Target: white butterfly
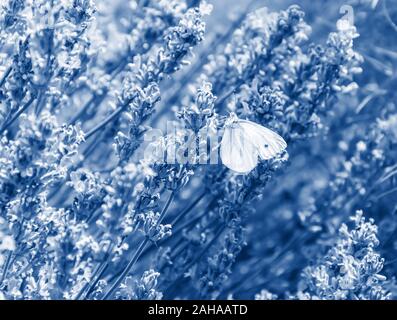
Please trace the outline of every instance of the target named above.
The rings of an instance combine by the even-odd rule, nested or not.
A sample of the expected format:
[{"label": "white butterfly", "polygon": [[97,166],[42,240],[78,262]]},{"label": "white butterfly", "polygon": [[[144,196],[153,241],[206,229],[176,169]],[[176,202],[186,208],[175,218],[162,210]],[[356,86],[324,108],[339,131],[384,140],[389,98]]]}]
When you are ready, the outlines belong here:
[{"label": "white butterfly", "polygon": [[283,138],[273,131],[255,123],[247,120],[241,120],[232,112],[228,120],[226,120],[224,132],[221,143],[220,154],[223,164],[230,169],[241,174],[247,174],[257,166],[259,159],[267,160],[273,158],[287,148],[287,144]]}]

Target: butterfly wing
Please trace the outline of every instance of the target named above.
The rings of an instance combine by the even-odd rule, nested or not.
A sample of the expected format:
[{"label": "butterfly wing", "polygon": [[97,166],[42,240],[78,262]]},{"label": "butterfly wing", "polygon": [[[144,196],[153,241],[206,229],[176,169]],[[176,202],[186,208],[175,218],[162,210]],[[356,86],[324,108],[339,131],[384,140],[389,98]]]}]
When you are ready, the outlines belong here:
[{"label": "butterfly wing", "polygon": [[287,144],[283,138],[275,132],[271,130],[253,122],[246,120],[239,120],[238,124],[244,131],[244,135],[248,136],[252,143],[256,148],[259,155],[261,159],[266,160],[273,158],[278,154],[285,150],[287,146]]},{"label": "butterfly wing", "polygon": [[225,128],[225,129],[221,143],[220,152],[220,156],[224,165],[230,169],[238,173],[243,174],[250,172],[251,170],[255,168],[258,162],[258,152],[253,144],[249,141],[249,137],[244,134],[244,129],[237,125]]}]

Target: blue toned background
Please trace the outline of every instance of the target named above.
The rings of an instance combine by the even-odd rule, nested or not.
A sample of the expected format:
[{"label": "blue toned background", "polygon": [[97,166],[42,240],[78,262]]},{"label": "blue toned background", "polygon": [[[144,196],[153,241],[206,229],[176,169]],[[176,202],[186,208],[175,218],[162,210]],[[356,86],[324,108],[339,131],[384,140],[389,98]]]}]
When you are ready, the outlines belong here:
[{"label": "blue toned background", "polygon": [[[397,237],[397,100],[397,0],[292,1],[236,0],[1,0],[0,7],[0,299],[396,299]],[[269,160],[260,162],[249,174],[237,175],[221,163],[208,165],[151,162],[140,157],[146,134],[152,129],[164,129],[169,120],[179,129],[165,134],[152,145],[157,150],[187,146],[180,130],[221,132],[230,112],[278,132],[289,143],[286,151]],[[197,145],[197,160],[205,156]]]}]

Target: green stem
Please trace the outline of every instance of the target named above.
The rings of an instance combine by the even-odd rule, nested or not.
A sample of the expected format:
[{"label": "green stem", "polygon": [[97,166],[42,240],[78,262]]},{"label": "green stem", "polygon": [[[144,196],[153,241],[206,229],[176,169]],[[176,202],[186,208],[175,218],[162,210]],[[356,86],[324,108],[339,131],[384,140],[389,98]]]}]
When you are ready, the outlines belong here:
[{"label": "green stem", "polygon": [[92,96],[86,103],[69,122],[70,125],[74,125],[77,121],[78,120],[84,115],[86,111],[95,100],[99,98],[98,97]]},{"label": "green stem", "polygon": [[0,130],[0,135],[3,134],[6,129],[25,111],[26,111],[33,102],[34,101],[34,97],[32,96],[26,104],[16,112],[14,116],[7,122],[6,122]]},{"label": "green stem", "polygon": [[177,215],[171,223],[172,225],[173,226],[188,213],[203,199],[206,194],[206,192],[202,192],[204,193],[200,194],[198,198],[186,208],[183,210],[178,214]]},{"label": "green stem", "polygon": [[397,26],[392,19],[389,13],[386,2],[388,0],[384,0],[382,1],[383,7],[382,6],[383,12],[388,22],[393,29],[397,32]]},{"label": "green stem", "polygon": [[114,111],[100,123],[86,133],[85,138],[88,139],[96,133],[104,128],[108,124],[120,115],[126,108],[132,100],[134,98],[131,98],[122,106]]},{"label": "green stem", "polygon": [[164,219],[165,215],[167,212],[171,203],[173,200],[175,196],[175,190],[173,190],[170,194],[160,214],[160,216],[158,220],[157,225],[159,225],[162,221]]},{"label": "green stem", "polygon": [[79,293],[76,297],[75,300],[80,300],[80,299],[85,291],[86,292],[82,300],[86,300],[89,295],[93,290],[97,284],[104,274],[108,266],[108,262],[100,265],[99,264],[98,268],[94,274],[93,278],[92,276],[92,281],[88,282]]},{"label": "green stem", "polygon": [[[138,260],[145,248],[149,241],[149,237],[146,237],[142,242],[135,253],[133,257],[127,265],[116,281],[102,299],[102,300],[106,300],[110,298],[114,292],[120,285],[125,278],[129,273],[132,268]],[[170,194],[160,214],[157,224],[158,225],[161,223],[165,216],[168,210],[171,203],[175,196],[175,190],[173,190]]]},{"label": "green stem", "polygon": [[[226,227],[227,226],[223,224],[221,225],[220,225],[215,233],[214,237],[211,240],[199,254],[199,255],[184,268],[184,270],[188,270],[195,264],[200,260],[216,241],[225,229]],[[175,283],[180,281],[183,276],[184,273],[180,274],[173,284],[174,288],[175,286],[176,288]],[[165,290],[168,291],[169,291],[170,287],[169,287]]]},{"label": "green stem", "polygon": [[12,251],[9,251],[7,257],[3,270],[2,276],[0,280],[0,285],[1,285],[6,277],[7,272],[9,267],[12,255]]},{"label": "green stem", "polygon": [[111,287],[108,291],[102,298],[101,300],[108,300],[112,296],[114,292],[120,285],[125,278],[129,273],[132,268],[138,260],[144,249],[149,241],[149,238],[146,237],[141,243],[138,248],[133,257],[129,262],[114,284]]},{"label": "green stem", "polygon": [[11,65],[10,67],[8,67],[6,71],[4,73],[0,81],[0,88],[2,87],[5,82],[7,78],[10,74],[12,70],[12,69]]},{"label": "green stem", "polygon": [[[200,201],[206,193],[207,192],[203,192],[203,194],[198,197],[194,202],[194,203],[179,213],[170,224],[173,226],[172,236],[168,238],[161,242],[161,243],[165,243],[169,240],[170,240],[174,239],[176,235],[182,231],[183,229],[188,227],[193,224],[197,221],[199,220],[207,214],[208,210],[206,210],[201,214],[198,216],[191,219],[176,229],[174,229],[176,222],[193,209]],[[154,247],[150,245],[143,253],[143,255],[145,255],[149,254]],[[207,208],[209,207],[208,205]]]},{"label": "green stem", "polygon": [[295,233],[287,244],[277,252],[269,259],[265,260],[265,263],[260,264],[256,271],[252,271],[243,281],[240,281],[230,288],[229,287],[230,292],[236,292],[242,288],[247,283],[251,280],[259,277],[264,270],[266,266],[273,267],[286,253],[290,252],[290,248],[294,245],[300,244],[306,238],[301,236],[300,231]]}]

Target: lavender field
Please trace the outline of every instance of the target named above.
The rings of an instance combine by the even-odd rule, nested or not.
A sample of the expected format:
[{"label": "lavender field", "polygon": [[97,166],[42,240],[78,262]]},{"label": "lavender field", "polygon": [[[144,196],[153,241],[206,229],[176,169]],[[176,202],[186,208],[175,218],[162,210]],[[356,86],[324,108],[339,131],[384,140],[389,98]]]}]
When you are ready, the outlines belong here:
[{"label": "lavender field", "polygon": [[230,300],[396,300],[397,292],[397,0],[0,0],[0,299],[11,300]]}]

